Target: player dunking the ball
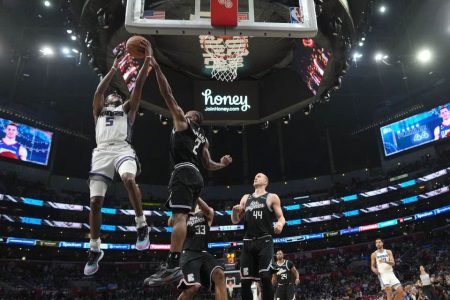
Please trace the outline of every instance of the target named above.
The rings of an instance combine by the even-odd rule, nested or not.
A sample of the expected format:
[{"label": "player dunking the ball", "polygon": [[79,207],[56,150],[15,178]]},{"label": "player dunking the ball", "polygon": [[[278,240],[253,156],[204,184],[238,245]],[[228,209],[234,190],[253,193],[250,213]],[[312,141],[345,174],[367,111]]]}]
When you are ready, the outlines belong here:
[{"label": "player dunking the ball", "polygon": [[380,239],[376,239],[375,243],[377,250],[371,254],[371,269],[378,277],[380,281],[381,287],[385,291],[387,296],[387,300],[392,300],[393,298],[392,294],[394,289],[396,292],[395,300],[403,299],[404,295],[403,289],[400,282],[395,275],[393,269],[395,262],[393,254],[391,250],[384,249],[383,245],[383,241]]},{"label": "player dunking the ball", "polygon": [[172,211],[173,230],[171,236],[170,252],[166,264],[155,274],[145,279],[144,283],[153,286],[159,285],[163,282],[172,282],[180,279],[182,275],[179,266],[180,255],[186,235],[188,214],[195,206],[204,185],[202,176],[199,170],[199,160],[201,160],[205,168],[212,171],[224,168],[232,162],[231,156],[226,155],[221,158],[220,162],[216,162],[212,160],[208,149],[209,145],[208,141],[203,130],[200,126],[203,120],[202,114],[197,111],[189,111],[185,114],[174,98],[169,84],[159,65],[153,57],[150,62],[154,69],[160,90],[167,106],[172,114],[173,122],[173,129],[171,133],[170,144],[170,158],[173,166],[173,170],[169,184],[169,197],[166,203],[166,207]]},{"label": "player dunking the ball", "polygon": [[96,128],[96,141],[97,147],[93,150],[89,184],[90,190],[90,213],[89,217],[90,231],[90,247],[88,261],[84,269],[84,275],[91,275],[96,273],[99,267],[98,262],[102,259],[104,254],[100,247],[101,243],[100,236],[100,228],[102,220],[101,210],[108,185],[113,179],[116,172],[120,175],[127,191],[136,216],[137,239],[136,250],[147,250],[150,243],[148,229],[142,207],[142,200],[141,193],[135,181],[138,170],[137,156],[131,145],[131,129],[138,109],[143,87],[151,68],[149,60],[152,54],[152,50],[149,41],[143,41],[141,47],[145,49],[145,61],[137,77],[135,87],[129,100],[123,103],[122,98],[117,94],[111,94],[103,98],[118,67],[118,57],[114,62],[113,67],[103,79],[98,86],[93,99],[93,112]]},{"label": "player dunking the ball", "polygon": [[[271,282],[272,276],[271,270],[272,268],[273,245],[272,234],[280,234],[285,224],[285,219],[282,211],[280,198],[275,194],[266,191],[269,181],[268,177],[263,173],[259,173],[255,176],[253,185],[255,189],[253,194],[248,194],[243,196],[239,204],[233,207],[231,219],[233,224],[238,224],[243,217],[244,221],[244,240],[240,260],[242,299],[252,299],[252,294],[251,287],[252,281],[260,280],[263,300],[272,300],[274,296]],[[275,216],[278,222],[273,226],[273,220]]]},{"label": "player dunking the ball", "polygon": [[276,285],[275,300],[295,300],[295,293],[294,282],[297,286],[300,283],[299,274],[296,268],[292,262],[288,260],[284,259],[284,254],[282,250],[278,250],[276,253],[276,261],[274,263],[272,268],[277,272],[272,275],[272,284]]},{"label": "player dunking the ball", "polygon": [[[214,218],[214,210],[206,204],[203,200],[199,198],[194,212],[189,213],[187,224],[187,237],[184,244],[180,260],[180,265],[182,270],[183,276],[179,283],[178,288],[183,290],[182,294],[179,296],[178,300],[192,300],[202,286],[208,289],[215,289],[215,300],[227,300],[225,277],[223,269],[214,257],[205,250],[208,248],[208,236],[210,233],[210,227]],[[171,227],[173,224],[169,224]]]}]

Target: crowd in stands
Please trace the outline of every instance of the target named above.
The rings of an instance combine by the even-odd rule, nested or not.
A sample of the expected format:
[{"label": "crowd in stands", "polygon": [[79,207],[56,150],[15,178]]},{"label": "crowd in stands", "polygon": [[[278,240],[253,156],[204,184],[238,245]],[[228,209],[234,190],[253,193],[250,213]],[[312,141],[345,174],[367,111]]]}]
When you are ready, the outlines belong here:
[{"label": "crowd in stands", "polygon": [[[103,263],[99,272],[92,278],[82,276],[83,262],[13,261],[0,261],[0,299],[144,299],[167,300],[176,298],[178,294],[175,286],[168,285],[160,288],[147,288],[142,286],[143,279],[157,269],[159,263]],[[384,299],[377,276],[370,271],[369,265],[370,255],[375,248],[373,243],[309,252],[289,253],[287,258],[293,260],[300,274],[301,282],[296,289],[296,299],[305,300],[320,300],[353,299],[375,300]],[[419,281],[419,266],[424,265],[433,282],[437,300],[449,300],[450,282],[450,234],[448,227],[431,234],[419,233],[406,237],[401,237],[385,241],[385,246],[393,251],[396,261],[395,272],[408,293],[406,300],[425,300]],[[211,295],[204,292],[197,299],[211,299]],[[238,288],[231,299],[240,299]]]}]

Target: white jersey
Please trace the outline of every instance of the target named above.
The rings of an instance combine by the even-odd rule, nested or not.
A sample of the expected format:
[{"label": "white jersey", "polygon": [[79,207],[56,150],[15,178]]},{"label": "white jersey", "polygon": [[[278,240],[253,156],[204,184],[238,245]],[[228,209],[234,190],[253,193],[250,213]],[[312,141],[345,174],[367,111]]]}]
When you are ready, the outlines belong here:
[{"label": "white jersey", "polygon": [[393,268],[390,264],[386,263],[389,262],[389,257],[388,250],[384,249],[381,252],[377,250],[376,253],[376,260],[377,268],[380,274],[393,273]]},{"label": "white jersey", "polygon": [[98,117],[96,123],[96,139],[97,147],[105,144],[114,143],[127,142],[131,142],[131,122],[123,108],[123,105],[116,107],[104,107]]}]

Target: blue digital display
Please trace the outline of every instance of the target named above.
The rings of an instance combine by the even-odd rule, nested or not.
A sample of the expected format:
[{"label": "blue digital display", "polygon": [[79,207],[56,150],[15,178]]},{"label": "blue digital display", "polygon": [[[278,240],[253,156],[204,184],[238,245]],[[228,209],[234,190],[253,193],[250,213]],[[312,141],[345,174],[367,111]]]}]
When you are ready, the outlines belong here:
[{"label": "blue digital display", "polygon": [[350,195],[342,197],[341,198],[344,202],[349,201],[357,200],[358,197],[355,193],[354,195]]},{"label": "blue digital display", "polygon": [[301,224],[301,219],[296,219],[294,220],[287,220],[286,223],[288,226],[299,225]]},{"label": "blue digital display", "polygon": [[84,244],[83,242],[65,242],[63,241],[59,243],[59,247],[64,248],[83,248]]},{"label": "blue digital display", "polygon": [[434,108],[430,110],[407,118],[380,128],[381,135],[383,143],[384,151],[385,155],[388,156],[432,142],[450,137],[450,108],[449,103],[442,106]]},{"label": "blue digital display", "polygon": [[354,210],[343,212],[343,213],[345,217],[349,217],[356,216],[360,214],[359,210],[357,209],[358,210]]},{"label": "blue digital display", "polygon": [[352,227],[354,228],[349,228],[340,230],[340,234],[343,235],[355,233],[360,232],[360,231],[359,227]]},{"label": "blue digital display", "polygon": [[299,210],[301,208],[300,204],[293,204],[295,205],[291,205],[283,206],[284,209],[288,211],[297,210]]},{"label": "blue digital display", "polygon": [[115,231],[117,230],[115,225],[110,225],[102,224],[101,226],[101,230],[110,231]]},{"label": "blue digital display", "polygon": [[42,219],[26,217],[20,217],[22,223],[27,224],[37,225],[41,225],[42,223]]},{"label": "blue digital display", "polygon": [[410,186],[414,186],[416,184],[416,180],[414,179],[410,180],[405,182],[399,183],[399,186],[403,188],[410,187]]},{"label": "blue digital display", "polygon": [[117,209],[109,208],[101,208],[101,212],[105,214],[117,214]]},{"label": "blue digital display", "polygon": [[44,205],[44,201],[43,200],[39,200],[30,198],[23,198],[23,203],[26,204],[38,206],[42,206]]},{"label": "blue digital display", "polygon": [[11,237],[7,239],[6,243],[11,244],[16,244],[27,245],[34,246],[36,244],[36,240],[34,239],[32,239],[20,238]]},{"label": "blue digital display", "polygon": [[393,219],[393,220],[386,221],[378,223],[378,228],[382,228],[392,226],[394,226],[398,224],[398,220],[397,219]]},{"label": "blue digital display", "polygon": [[405,198],[401,200],[403,204],[407,204],[411,203],[416,202],[420,199],[419,198],[418,196],[410,196],[412,197]]}]

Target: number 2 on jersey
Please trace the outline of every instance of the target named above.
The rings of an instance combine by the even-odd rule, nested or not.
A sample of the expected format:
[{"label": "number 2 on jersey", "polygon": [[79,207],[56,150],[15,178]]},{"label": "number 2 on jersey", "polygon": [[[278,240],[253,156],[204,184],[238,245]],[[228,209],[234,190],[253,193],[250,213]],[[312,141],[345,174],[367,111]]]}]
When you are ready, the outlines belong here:
[{"label": "number 2 on jersey", "polygon": [[197,151],[201,144],[201,140],[200,138],[196,138],[195,143],[193,150],[193,153],[196,155],[198,155]]}]

